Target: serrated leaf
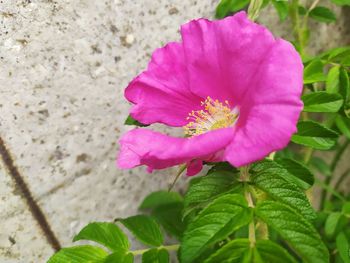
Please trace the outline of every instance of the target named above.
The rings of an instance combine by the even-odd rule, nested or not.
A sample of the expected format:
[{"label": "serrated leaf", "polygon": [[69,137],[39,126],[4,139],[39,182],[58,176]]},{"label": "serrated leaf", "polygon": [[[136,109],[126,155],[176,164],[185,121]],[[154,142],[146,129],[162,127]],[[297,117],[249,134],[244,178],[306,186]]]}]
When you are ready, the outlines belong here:
[{"label": "serrated leaf", "polygon": [[341,6],[345,5],[349,5],[350,7],[350,0],[331,0],[332,2],[336,4]]},{"label": "serrated leaf", "polygon": [[279,16],[280,21],[284,21],[287,18],[288,14],[288,3],[289,2],[285,1],[272,0],[272,3],[277,11],[277,12]]},{"label": "serrated leaf", "polygon": [[198,214],[194,220],[190,222],[184,233],[180,250],[180,258],[182,263],[188,263],[193,261],[197,257],[209,246],[225,238],[239,228],[249,223],[252,219],[252,212],[243,196],[238,194],[226,194],[228,195],[221,196],[216,199]]},{"label": "serrated leaf", "polygon": [[243,260],[249,252],[250,250],[250,243],[248,239],[236,239],[229,242],[223,246],[219,249],[206,260],[205,259],[204,263],[215,263],[222,262],[235,263],[239,263],[244,262]]},{"label": "serrated leaf", "polygon": [[225,17],[229,15],[230,13],[238,11],[242,9],[249,4],[249,0],[221,0],[219,4],[216,9],[216,13],[215,16],[220,19]]},{"label": "serrated leaf", "polygon": [[182,197],[179,193],[175,192],[163,191],[158,191],[152,193],[145,197],[139,208],[140,209],[153,209],[159,206],[161,206],[176,203],[180,203],[184,202]]},{"label": "serrated leaf", "polygon": [[[258,240],[256,244],[256,247],[254,251],[254,259],[256,259],[257,260],[253,262],[270,263],[280,263],[282,258],[283,259],[283,263],[295,263],[297,262],[284,248],[277,244],[269,240]],[[262,262],[259,260],[261,258]]]},{"label": "serrated leaf", "polygon": [[349,139],[350,139],[350,119],[347,118],[340,115],[338,115],[335,120],[336,125],[337,127],[342,133],[344,135]]},{"label": "serrated leaf", "polygon": [[286,205],[275,201],[264,201],[257,204],[255,211],[256,215],[262,220],[267,223],[267,225],[277,231],[281,237],[287,241],[290,246],[294,249],[303,260],[304,263],[329,263],[329,255],[328,250],[323,243],[319,235],[311,223],[293,209]]},{"label": "serrated leaf", "polygon": [[120,230],[118,226],[113,223],[99,222],[95,222],[87,225],[74,237],[73,241],[84,240],[89,240],[94,241],[108,248],[113,251],[127,251],[130,246],[127,236]]},{"label": "serrated leaf", "polygon": [[169,254],[167,250],[163,249],[158,249],[154,248],[147,251],[142,255],[142,263],[168,263],[169,261]]},{"label": "serrated leaf", "polygon": [[218,170],[212,172],[205,176],[199,177],[192,179],[190,185],[186,194],[184,198],[184,211],[183,213],[184,217],[197,208],[201,208],[208,204],[212,200],[217,197],[231,191],[235,188],[241,188],[241,184],[238,183],[237,178],[237,174],[233,172],[227,171],[222,171]]},{"label": "serrated leaf", "polygon": [[309,16],[314,19],[318,21],[328,23],[335,22],[336,20],[336,16],[333,11],[332,12],[329,8],[321,6],[318,6],[316,7],[310,11]]},{"label": "serrated leaf", "polygon": [[101,248],[93,246],[87,245],[83,245],[85,246],[77,246],[68,248],[64,248],[59,251],[50,258],[47,263],[80,263],[84,262],[95,263],[104,263],[104,261],[108,255],[106,251],[105,251]]},{"label": "serrated leaf", "polygon": [[152,217],[144,215],[137,215],[125,219],[121,219],[120,222],[129,230],[133,233],[136,238],[147,245],[154,246],[161,246],[163,242],[163,236],[160,229],[158,224]]},{"label": "serrated leaf", "polygon": [[122,252],[115,252],[109,255],[108,256],[103,263],[133,263],[134,261],[134,257],[132,253]]},{"label": "serrated leaf", "polygon": [[341,232],[337,235],[336,240],[336,245],[340,256],[344,263],[350,263],[349,248],[350,250],[349,242],[344,232]]},{"label": "serrated leaf", "polygon": [[324,65],[323,64],[320,59],[315,59],[304,68],[304,84],[308,84],[318,82],[324,81],[326,80],[326,76],[324,75],[323,68]]},{"label": "serrated leaf", "polygon": [[149,126],[149,125],[141,123],[135,119],[130,115],[129,115],[125,121],[124,124],[127,125],[132,125],[140,127],[145,127]]},{"label": "serrated leaf", "polygon": [[295,143],[310,147],[321,150],[327,150],[333,147],[336,143],[338,136],[336,132],[318,123],[311,121],[300,121],[297,125],[298,132],[293,135],[291,141]]},{"label": "serrated leaf", "polygon": [[284,178],[291,176],[288,171],[273,161],[266,160],[252,165],[250,171],[251,177],[251,181],[255,187],[257,187],[267,193],[274,199],[286,204],[300,212],[304,216],[309,220],[313,220],[317,217],[315,212],[311,206],[305,194],[297,185],[290,181]]},{"label": "serrated leaf", "polygon": [[306,166],[299,162],[293,159],[287,158],[283,158],[279,159],[276,159],[276,162],[288,171],[291,176],[287,175],[286,177],[284,173],[280,175],[289,181],[291,181],[297,185],[302,189],[306,190],[310,188],[314,183],[314,176],[311,172]]},{"label": "serrated leaf", "polygon": [[342,96],[338,94],[334,94],[322,91],[319,92],[315,92],[301,96],[304,104],[304,108],[303,111],[308,112],[338,112],[342,105],[343,105],[343,101]]}]

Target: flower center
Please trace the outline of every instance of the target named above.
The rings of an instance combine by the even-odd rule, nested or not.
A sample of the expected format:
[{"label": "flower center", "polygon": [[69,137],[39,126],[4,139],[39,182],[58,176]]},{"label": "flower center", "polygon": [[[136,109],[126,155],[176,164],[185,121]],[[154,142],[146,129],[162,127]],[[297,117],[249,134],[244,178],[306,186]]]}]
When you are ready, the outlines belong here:
[{"label": "flower center", "polygon": [[205,108],[202,110],[192,111],[186,119],[191,121],[184,127],[186,135],[191,136],[199,135],[209,131],[217,129],[224,128],[234,125],[237,120],[239,116],[239,111],[237,107],[236,107],[231,110],[229,103],[226,100],[224,104],[216,100],[214,100],[208,96],[206,100],[200,104]]}]

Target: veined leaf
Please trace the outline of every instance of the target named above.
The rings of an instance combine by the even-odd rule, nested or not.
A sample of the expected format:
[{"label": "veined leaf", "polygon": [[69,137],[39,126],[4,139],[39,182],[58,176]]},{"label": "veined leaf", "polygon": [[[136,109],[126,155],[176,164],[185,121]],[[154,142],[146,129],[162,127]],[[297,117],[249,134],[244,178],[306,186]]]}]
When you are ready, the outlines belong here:
[{"label": "veined leaf", "polygon": [[334,13],[329,8],[321,6],[318,6],[316,7],[310,11],[309,16],[314,19],[321,22],[329,23],[334,22],[336,21],[336,17]]},{"label": "veined leaf", "polygon": [[301,257],[305,263],[329,263],[329,255],[328,250],[323,243],[319,235],[312,224],[294,210],[288,206],[275,201],[264,201],[257,204],[255,211],[256,215],[260,218],[281,235],[288,243]]},{"label": "veined leaf", "polygon": [[163,242],[163,236],[160,229],[158,224],[157,223],[152,217],[144,215],[137,215],[125,219],[121,219],[120,222],[135,235],[136,238],[147,245],[154,246],[161,246]]},{"label": "veined leaf", "polygon": [[338,94],[333,93],[335,94],[324,92],[325,91],[321,91],[319,92],[315,92],[301,96],[304,103],[304,107],[303,111],[308,112],[338,112],[342,105],[343,105],[343,101],[342,97]]},{"label": "veined leaf", "polygon": [[304,84],[308,84],[318,82],[324,81],[326,80],[326,76],[324,75],[323,68],[324,65],[323,64],[320,59],[315,59],[307,65],[304,69]]},{"label": "veined leaf", "polygon": [[91,240],[103,245],[113,251],[127,251],[130,246],[127,236],[120,230],[118,226],[113,223],[98,222],[94,222],[87,225],[74,237],[73,241],[84,240]]},{"label": "veined leaf", "polygon": [[109,255],[108,256],[103,263],[133,263],[134,261],[134,257],[132,253],[124,252],[115,252]]},{"label": "veined leaf", "polygon": [[297,124],[298,132],[292,136],[292,142],[317,149],[322,150],[327,150],[333,147],[337,141],[338,135],[336,132],[317,123],[312,121],[301,121]]},{"label": "veined leaf", "polygon": [[105,251],[101,248],[93,246],[87,245],[83,245],[85,246],[77,246],[68,248],[64,248],[59,251],[50,258],[47,263],[80,263],[84,262],[95,263],[104,263],[104,261],[108,255],[106,251]]},{"label": "veined leaf", "polygon": [[252,219],[252,212],[243,196],[238,194],[227,194],[217,198],[198,214],[194,220],[190,222],[184,233],[180,250],[180,258],[182,263],[187,263],[191,262],[196,258],[209,246],[225,238],[239,228],[249,223]]},{"label": "veined leaf", "polygon": [[142,255],[142,263],[168,263],[169,261],[169,255],[168,251],[164,249],[159,249],[155,248],[147,251]]},{"label": "veined leaf", "polygon": [[315,212],[311,206],[305,194],[297,185],[290,181],[284,178],[291,176],[288,171],[273,161],[266,160],[261,162],[253,164],[250,170],[251,177],[251,181],[254,185],[256,187],[266,192],[274,199],[286,204],[300,212],[304,216],[309,220],[313,220],[317,217]]}]

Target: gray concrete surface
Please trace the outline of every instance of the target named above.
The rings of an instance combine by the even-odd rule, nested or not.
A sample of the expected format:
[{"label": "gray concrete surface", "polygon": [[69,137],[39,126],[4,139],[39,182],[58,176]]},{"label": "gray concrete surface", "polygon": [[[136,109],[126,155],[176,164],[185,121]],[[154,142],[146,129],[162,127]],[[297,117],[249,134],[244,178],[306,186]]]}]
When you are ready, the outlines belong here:
[{"label": "gray concrete surface", "polygon": [[[42,209],[54,233],[63,246],[71,245],[72,236],[83,226],[91,221],[108,220],[134,214],[141,199],[151,191],[166,188],[174,175],[174,169],[147,175],[143,168],[127,171],[120,171],[115,166],[115,157],[118,149],[117,138],[129,128],[122,126],[130,107],[123,97],[123,89],[132,78],[145,67],[152,51],[170,41],[179,39],[179,26],[192,18],[204,17],[212,18],[217,1],[211,0],[170,0],[107,0],[103,1],[89,0],[39,0],[0,0],[0,132],[35,200]],[[45,262],[53,251],[31,213],[8,172],[0,165],[0,262],[5,263]],[[341,36],[346,29],[346,20],[341,18],[338,24],[329,26],[318,24],[312,47],[316,50],[337,45],[341,41],[348,41]],[[274,12],[266,9],[262,16],[262,23],[269,25],[276,34],[282,36],[290,35],[290,28],[280,25]],[[340,8],[336,8],[337,13],[341,16]],[[186,178],[180,184],[186,184]]]}]

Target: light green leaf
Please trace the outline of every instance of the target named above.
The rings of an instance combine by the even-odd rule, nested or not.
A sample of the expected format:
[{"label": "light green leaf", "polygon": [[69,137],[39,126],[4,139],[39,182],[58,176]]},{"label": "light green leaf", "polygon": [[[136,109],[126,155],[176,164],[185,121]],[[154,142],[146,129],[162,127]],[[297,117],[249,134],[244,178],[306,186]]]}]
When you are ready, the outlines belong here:
[{"label": "light green leaf", "polygon": [[344,222],[347,223],[347,220],[342,213],[338,212],[332,212],[334,213],[330,213],[325,223],[325,233],[326,237],[331,239],[332,238],[339,232],[344,225]]},{"label": "light green leaf", "polygon": [[168,263],[169,261],[169,254],[167,250],[163,249],[158,249],[154,248],[149,250],[142,255],[142,263]]},{"label": "light green leaf", "polygon": [[331,0],[332,2],[338,5],[342,5],[341,6],[345,5],[349,5],[350,7],[350,0]]},{"label": "light green leaf", "polygon": [[209,173],[208,175],[192,179],[190,185],[186,194],[184,198],[184,217],[197,208],[201,208],[205,206],[212,200],[217,197],[235,189],[241,189],[242,187],[237,180],[238,174],[233,172],[216,170]]},{"label": "light green leaf", "polygon": [[338,94],[334,94],[322,91],[318,92],[315,92],[301,96],[304,103],[304,107],[303,111],[308,112],[338,112],[342,105],[343,105],[343,101],[342,97]]},{"label": "light green leaf", "polygon": [[324,75],[323,68],[324,65],[323,64],[320,59],[315,59],[304,68],[304,84],[308,84],[317,82],[321,82],[326,80],[326,76]]},{"label": "light green leaf", "polygon": [[344,203],[342,209],[342,214],[350,218],[350,201],[348,201]]},{"label": "light green leaf", "polygon": [[107,252],[100,248],[88,245],[83,245],[85,246],[77,246],[68,248],[64,248],[59,251],[50,258],[47,263],[80,263],[84,262],[95,263],[104,263],[104,261],[108,255]]},{"label": "light green leaf", "polygon": [[326,87],[326,91],[329,93],[337,93],[339,90],[339,79],[340,67],[338,66],[333,66],[329,71],[327,77]]},{"label": "light green leaf", "polygon": [[163,236],[160,229],[158,224],[152,217],[144,215],[137,215],[125,219],[121,219],[120,222],[129,230],[134,234],[136,238],[147,245],[154,246],[158,246],[162,245],[163,241]]},{"label": "light green leaf", "polygon": [[343,116],[339,115],[338,115],[335,120],[336,125],[339,130],[349,139],[350,139],[350,119],[347,118]]},{"label": "light green leaf", "polygon": [[230,13],[238,11],[242,9],[247,6],[250,1],[248,0],[221,0],[219,4],[216,9],[216,13],[215,16],[220,19],[225,17],[229,15]]},{"label": "light green leaf", "polygon": [[144,199],[139,208],[140,209],[151,209],[155,208],[159,206],[171,204],[176,203],[180,203],[184,202],[182,197],[179,193],[175,192],[163,191],[158,191],[150,194]]},{"label": "light green leaf", "polygon": [[310,11],[309,16],[314,19],[318,21],[328,23],[335,22],[336,20],[336,16],[329,8],[321,6],[318,6],[316,7]]},{"label": "light green leaf", "polygon": [[211,245],[225,238],[239,228],[249,223],[252,219],[252,212],[243,196],[238,194],[226,194],[228,195],[221,196],[216,199],[200,212],[194,220],[190,222],[184,233],[180,250],[180,258],[182,263],[187,263],[191,262],[196,258]]},{"label": "light green leaf", "polygon": [[[254,259],[256,259],[257,260],[252,262],[271,263],[280,263],[282,258],[283,259],[283,263],[295,263],[297,262],[284,248],[277,244],[269,240],[258,240],[256,244],[256,247],[254,251]],[[262,262],[259,260],[261,258]]]},{"label": "light green leaf", "polygon": [[248,253],[250,253],[250,243],[248,239],[236,239],[231,241],[230,241],[219,249],[206,260],[205,259],[204,263],[216,263],[221,262],[236,263],[240,263],[244,262],[244,258],[246,258]]},{"label": "light green leaf", "polygon": [[130,114],[125,121],[124,124],[127,125],[134,125],[140,127],[146,127],[150,125],[140,123],[140,122],[135,119],[134,119]]},{"label": "light green leaf", "polygon": [[327,150],[333,147],[336,143],[338,136],[336,132],[317,123],[312,121],[300,121],[297,125],[298,132],[293,135],[291,140],[295,143],[310,147],[321,150]]},{"label": "light green leaf", "polygon": [[282,168],[281,166],[274,162],[269,160],[266,160],[253,164],[249,172],[251,175],[251,181],[255,187],[257,187],[270,195],[274,199],[286,204],[292,207],[298,211],[309,220],[313,220],[317,217],[315,212],[311,206],[305,194],[297,185],[285,178],[291,176],[286,169]]},{"label": "light green leaf", "polygon": [[127,251],[130,246],[127,236],[120,230],[118,226],[113,223],[98,222],[94,222],[89,224],[85,227],[74,237],[73,241],[84,240],[89,240],[94,241],[105,246],[113,251]]},{"label": "light green leaf", "polygon": [[282,158],[280,159],[276,159],[275,161],[289,172],[290,175],[285,175],[285,173],[281,174],[281,176],[299,186],[301,189],[306,190],[310,188],[314,183],[314,176],[308,168],[303,164],[293,159],[287,158]]},{"label": "light green leaf", "polygon": [[280,21],[284,21],[287,18],[288,14],[288,1],[284,1],[272,0],[272,2],[274,6],[278,13],[280,20]]},{"label": "light green leaf", "polygon": [[264,201],[257,204],[255,211],[256,215],[270,227],[274,229],[284,239],[288,242],[288,243],[297,253],[302,258],[304,263],[329,263],[329,257],[328,250],[323,243],[319,235],[311,223],[293,209],[286,205],[275,201]]},{"label": "light green leaf", "polygon": [[344,232],[341,232],[337,235],[336,240],[336,244],[339,254],[342,259],[344,263],[350,263],[350,258],[349,253],[350,249],[349,242]]},{"label": "light green leaf", "polygon": [[132,253],[122,252],[115,252],[109,255],[108,256],[103,263],[133,263],[134,261],[134,257]]}]

